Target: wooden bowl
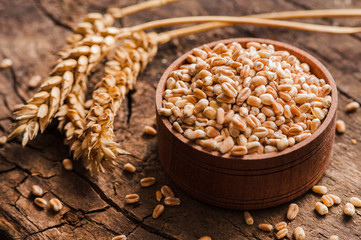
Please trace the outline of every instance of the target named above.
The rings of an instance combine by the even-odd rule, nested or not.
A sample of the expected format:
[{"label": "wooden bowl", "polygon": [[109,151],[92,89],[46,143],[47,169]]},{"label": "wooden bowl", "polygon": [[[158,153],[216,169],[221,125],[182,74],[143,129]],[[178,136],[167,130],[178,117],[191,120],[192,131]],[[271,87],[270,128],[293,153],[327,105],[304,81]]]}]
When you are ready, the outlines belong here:
[{"label": "wooden bowl", "polygon": [[319,78],[323,78],[331,87],[332,102],[327,115],[318,130],[305,140],[280,152],[257,155],[246,155],[242,157],[235,157],[228,154],[222,155],[218,152],[210,152],[190,141],[173,129],[171,124],[166,117],[161,116],[157,113],[161,107],[166,81],[170,73],[184,63],[191,52],[185,54],[172,63],[164,73],[159,82],[156,93],[156,100],[159,158],[165,171],[178,187],[191,196],[203,202],[220,207],[248,210],[266,208],[282,204],[301,196],[317,183],[324,173],[330,161],[335,133],[335,125],[337,101],[337,89],[333,78],[327,69],[315,58],[302,50],[288,44],[272,40],[252,38],[235,38],[206,44],[212,48],[219,43],[227,44],[237,42],[244,46],[247,42],[254,41],[269,44],[273,44],[276,50],[286,50],[297,57],[300,61],[310,64],[311,72]]}]

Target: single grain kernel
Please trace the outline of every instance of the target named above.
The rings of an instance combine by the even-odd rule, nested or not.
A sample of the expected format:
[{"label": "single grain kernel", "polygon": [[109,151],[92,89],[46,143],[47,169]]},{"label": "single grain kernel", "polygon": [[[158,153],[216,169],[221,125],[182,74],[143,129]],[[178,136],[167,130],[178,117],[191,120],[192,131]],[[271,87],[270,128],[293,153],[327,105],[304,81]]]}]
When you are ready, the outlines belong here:
[{"label": "single grain kernel", "polygon": [[351,143],[353,144],[357,144],[357,140],[355,139],[351,139]]},{"label": "single grain kernel", "polygon": [[299,208],[297,204],[293,203],[291,205],[290,203],[287,213],[287,219],[291,221],[295,219],[299,211]]},{"label": "single grain kernel", "polygon": [[207,236],[202,236],[204,237],[199,238],[199,240],[212,240],[211,237]]},{"label": "single grain kernel", "polygon": [[281,151],[287,148],[288,146],[288,139],[286,138],[281,138],[277,143],[277,147],[279,151]]},{"label": "single grain kernel", "polygon": [[326,186],[316,185],[314,187],[313,185],[312,191],[318,194],[322,194],[323,195],[327,193],[327,188]]},{"label": "single grain kernel", "polygon": [[323,195],[321,199],[322,199],[323,204],[327,207],[330,207],[334,205],[334,202],[332,197],[328,195]]},{"label": "single grain kernel", "polygon": [[31,88],[35,88],[40,85],[41,81],[41,77],[40,75],[36,75],[32,77],[31,77],[28,83],[28,86]]},{"label": "single grain kernel", "polygon": [[127,240],[128,238],[124,235],[120,235],[113,237],[112,240]]},{"label": "single grain kernel", "polygon": [[350,203],[354,205],[356,207],[361,207],[361,199],[360,199],[356,197],[351,197],[350,199]]},{"label": "single grain kernel", "polygon": [[226,153],[228,152],[233,148],[234,144],[233,138],[230,136],[228,136],[220,145],[220,152],[222,153]]},{"label": "single grain kernel", "polygon": [[162,195],[161,191],[157,190],[159,191],[156,191],[155,196],[156,194],[156,199],[159,203],[160,202],[163,196]]},{"label": "single grain kernel", "polygon": [[35,196],[41,196],[43,195],[43,191],[41,187],[37,185],[33,185],[31,188],[31,193]]},{"label": "single grain kernel", "polygon": [[144,187],[149,187],[155,184],[156,180],[156,178],[152,177],[145,177],[147,178],[142,178],[140,181],[141,186]]},{"label": "single grain kernel", "polygon": [[302,227],[298,227],[294,229],[294,236],[295,240],[302,240],[306,239],[306,235]]},{"label": "single grain kernel", "polygon": [[160,204],[158,204],[154,209],[152,215],[153,219],[157,219],[158,218],[163,214],[164,210],[164,205]]},{"label": "single grain kernel", "polygon": [[45,208],[47,205],[47,201],[45,199],[41,198],[37,197],[39,198],[35,198],[34,203],[35,205],[41,208]]},{"label": "single grain kernel", "polygon": [[350,216],[356,215],[355,214],[355,206],[351,203],[346,203],[345,207],[344,208],[344,214]]},{"label": "single grain kernel", "polygon": [[68,171],[72,171],[73,169],[73,165],[72,160],[68,159],[64,159],[62,163],[64,169]]},{"label": "single grain kernel", "polygon": [[337,235],[334,235],[330,236],[329,240],[339,240],[339,237]]},{"label": "single grain kernel", "polygon": [[269,224],[263,223],[265,224],[260,224],[259,223],[258,228],[263,231],[270,232],[273,230],[273,226],[270,224]]},{"label": "single grain kernel", "polygon": [[344,133],[346,129],[346,126],[344,121],[342,120],[337,120],[336,123],[336,131],[339,133]]},{"label": "single grain kernel", "polygon": [[7,58],[3,59],[0,63],[0,68],[4,68],[3,69],[11,67],[13,64],[12,60]]},{"label": "single grain kernel", "polygon": [[139,196],[138,194],[129,194],[125,196],[125,199],[126,203],[131,204],[139,202],[140,197]]},{"label": "single grain kernel", "polygon": [[145,126],[144,128],[144,132],[149,135],[153,136],[157,135],[157,133],[156,129],[150,126]]},{"label": "single grain kernel", "polygon": [[352,103],[348,103],[346,106],[346,111],[349,112],[353,112],[357,110],[358,107],[359,109],[360,105],[358,102],[350,102]]},{"label": "single grain kernel", "polygon": [[287,228],[287,223],[283,221],[278,223],[277,223],[275,228],[278,232],[279,231],[283,229]]},{"label": "single grain kernel", "polygon": [[254,220],[251,214],[249,213],[251,212],[245,211],[244,214],[244,218],[247,225],[253,225],[254,221]]},{"label": "single grain kernel", "polygon": [[171,188],[169,186],[165,185],[164,184],[161,188],[161,192],[162,194],[165,198],[170,197],[175,197],[175,195]]},{"label": "single grain kernel", "polygon": [[126,163],[124,166],[124,171],[131,173],[134,173],[136,170],[135,166],[130,163]]},{"label": "single grain kernel", "polygon": [[6,144],[7,140],[7,137],[5,136],[1,136],[0,139],[0,145],[2,145]]},{"label": "single grain kernel", "polygon": [[341,198],[333,194],[328,194],[328,196],[330,196],[334,202],[334,204],[340,204],[341,202]]},{"label": "single grain kernel", "polygon": [[168,196],[170,197],[165,197],[164,202],[165,205],[170,206],[177,206],[181,204],[181,200],[179,198]]},{"label": "single grain kernel", "polygon": [[52,198],[49,202],[50,205],[53,211],[58,212],[62,209],[62,204],[59,199],[55,198]]},{"label": "single grain kernel", "polygon": [[231,155],[238,156],[246,155],[248,151],[246,146],[234,146],[231,150]]},{"label": "single grain kernel", "polygon": [[315,205],[315,210],[321,215],[326,215],[328,213],[328,209],[326,205],[322,204],[321,202],[317,202]]},{"label": "single grain kernel", "polygon": [[286,228],[279,230],[276,234],[277,239],[281,239],[285,238],[288,234],[288,229]]}]

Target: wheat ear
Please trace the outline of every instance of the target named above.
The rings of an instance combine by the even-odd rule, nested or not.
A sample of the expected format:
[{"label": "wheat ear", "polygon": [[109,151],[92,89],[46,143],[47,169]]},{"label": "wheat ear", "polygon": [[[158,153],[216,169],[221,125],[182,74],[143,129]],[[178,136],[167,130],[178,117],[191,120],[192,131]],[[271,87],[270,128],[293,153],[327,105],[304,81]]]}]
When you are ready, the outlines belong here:
[{"label": "wheat ear", "polygon": [[99,31],[103,36],[90,35],[89,33],[84,32],[84,38],[76,44],[74,48],[62,52],[62,56],[58,63],[53,69],[49,76],[42,84],[35,95],[27,101],[25,105],[19,106],[13,114],[17,115],[16,120],[12,133],[10,133],[9,138],[12,138],[23,133],[22,146],[26,146],[27,142],[35,137],[39,131],[43,132],[48,124],[51,122],[55,114],[67,98],[73,87],[74,83],[81,82],[84,77],[89,74],[96,65],[108,52],[115,43],[114,35],[119,33],[118,31],[114,32],[108,27],[97,16],[95,19],[87,15],[83,26],[87,25],[86,29],[92,29],[94,24],[101,25],[105,28]]},{"label": "wheat ear", "polygon": [[115,164],[115,159],[118,154],[129,154],[118,147],[118,143],[114,142],[113,124],[116,113],[119,109],[122,101],[129,90],[133,88],[136,80],[140,72],[157,53],[156,33],[150,33],[138,32],[132,34],[130,38],[123,41],[121,46],[116,50],[113,59],[107,62],[105,68],[106,76],[102,79],[97,88],[92,95],[92,105],[86,119],[87,123],[84,131],[80,138],[72,143],[71,148],[74,152],[74,157],[77,158],[81,157],[84,165],[91,173],[96,174],[107,170],[111,170]]}]

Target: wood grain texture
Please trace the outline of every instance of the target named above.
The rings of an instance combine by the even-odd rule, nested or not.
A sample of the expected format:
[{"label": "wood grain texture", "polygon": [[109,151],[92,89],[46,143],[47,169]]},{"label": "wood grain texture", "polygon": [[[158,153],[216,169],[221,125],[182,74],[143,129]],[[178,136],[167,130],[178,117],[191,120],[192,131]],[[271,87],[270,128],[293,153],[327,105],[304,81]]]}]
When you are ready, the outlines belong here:
[{"label": "wood grain texture", "polygon": [[[325,240],[334,233],[342,239],[361,239],[361,214],[359,208],[353,219],[343,218],[342,207],[350,196],[361,195],[361,155],[360,140],[355,146],[349,142],[351,138],[359,139],[361,135],[361,110],[347,115],[344,110],[345,104],[353,100],[361,102],[361,76],[359,68],[361,59],[361,35],[335,35],[301,32],[270,28],[243,26],[236,26],[183,37],[161,46],[159,53],[138,80],[136,90],[122,106],[115,123],[115,137],[123,148],[135,154],[140,159],[122,158],[118,159],[119,166],[110,174],[104,174],[96,178],[91,177],[78,166],[74,172],[67,172],[62,169],[61,162],[65,157],[69,157],[69,150],[62,142],[64,137],[56,130],[56,124],[52,124],[48,130],[22,150],[18,139],[0,148],[0,239],[109,239],[118,234],[125,234],[132,240],[153,239],[194,240],[207,234],[214,239],[242,239],[261,240],[275,239],[273,234],[259,231],[256,226],[262,222],[277,223],[285,219],[288,203],[261,211],[251,211],[255,221],[255,226],[246,226],[243,220],[243,212],[212,207],[194,200],[175,186],[162,169],[158,158],[156,138],[143,136],[144,125],[152,124],[154,116],[155,88],[162,74],[171,62],[184,53],[201,44],[217,40],[235,37],[258,37],[282,41],[308,51],[325,65],[334,77],[339,90],[338,118],[346,121],[347,129],[344,135],[336,135],[333,154],[329,167],[319,183],[328,186],[329,192],[339,195],[343,202],[340,206],[331,207],[328,216],[320,217],[313,211],[315,202],[320,200],[320,196],[308,192],[294,201],[300,206],[300,214],[289,225],[290,230],[302,225],[309,239]],[[93,0],[73,1],[35,0],[31,1],[19,0],[7,1],[1,0],[0,5],[0,58],[9,57],[15,62],[12,68],[0,71],[0,135],[9,134],[9,125],[12,121],[11,112],[16,104],[21,103],[36,91],[27,87],[28,80],[35,74],[46,76],[56,61],[56,54],[64,45],[66,36],[70,35],[69,27],[74,26],[84,13],[91,11],[104,11],[106,7],[133,4],[135,0],[118,1],[114,0],[97,1]],[[184,0],[177,3],[124,18],[116,24],[130,26],[146,21],[168,17],[192,15],[243,15],[261,12],[329,8],[361,8],[361,1],[263,0],[244,1],[212,0],[207,1],[193,0]],[[33,184],[40,184],[46,191],[46,199],[56,195],[64,204],[64,210],[56,215],[34,208],[28,189]],[[170,185],[182,202],[180,207],[166,207],[164,214],[157,220],[152,219],[151,214],[157,203],[154,193],[164,184]],[[330,20],[321,19],[312,21],[321,24],[361,26],[361,19],[338,19]],[[154,176],[158,179],[155,186],[144,189],[140,187],[139,180],[145,176]],[[124,196],[130,193],[139,193],[141,198],[139,205],[125,205]],[[135,175],[122,172],[122,162],[132,162],[138,169]],[[92,86],[101,78],[102,72],[100,67],[90,79]],[[89,197],[84,198],[71,183],[79,183],[80,192],[86,192]],[[169,29],[161,28],[156,31]]]}]

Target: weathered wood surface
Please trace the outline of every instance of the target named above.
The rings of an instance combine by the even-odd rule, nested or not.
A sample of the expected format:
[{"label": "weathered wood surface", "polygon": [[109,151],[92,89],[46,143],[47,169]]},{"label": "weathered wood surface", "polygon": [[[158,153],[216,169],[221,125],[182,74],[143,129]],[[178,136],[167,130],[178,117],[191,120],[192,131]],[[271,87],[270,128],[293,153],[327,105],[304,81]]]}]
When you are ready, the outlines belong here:
[{"label": "weathered wood surface", "polygon": [[[171,62],[184,52],[204,43],[230,37],[263,37],[290,43],[311,53],[323,62],[333,75],[339,87],[339,118],[345,120],[348,129],[345,134],[336,136],[333,159],[321,183],[329,187],[329,191],[340,196],[344,202],[339,206],[332,207],[328,216],[320,217],[314,212],[314,204],[320,197],[310,192],[294,201],[300,206],[299,216],[290,223],[290,229],[303,225],[309,239],[326,239],[334,233],[342,239],[361,239],[361,209],[352,219],[342,216],[343,205],[350,196],[361,195],[361,154],[360,141],[355,145],[350,143],[350,138],[361,139],[360,111],[350,114],[344,112],[345,104],[353,100],[361,102],[361,75],[360,71],[361,53],[361,35],[337,35],[301,32],[250,26],[238,26],[215,30],[174,40],[160,47],[159,54],[139,78],[135,93],[131,94],[129,110],[126,102],[116,119],[115,128],[116,138],[125,149],[135,154],[139,159],[118,159],[119,165],[113,173],[91,177],[80,168],[68,173],[62,169],[61,160],[69,156],[68,149],[62,142],[64,137],[57,131],[55,124],[22,150],[18,139],[0,147],[0,239],[110,239],[116,234],[126,234],[131,239],[197,239],[205,234],[215,239],[274,239],[274,234],[261,233],[256,226],[262,222],[276,223],[285,219],[287,204],[278,207],[253,212],[255,226],[245,226],[242,212],[211,207],[192,199],[176,188],[163,172],[158,159],[156,139],[143,136],[143,126],[153,122],[155,86],[162,73]],[[32,75],[39,74],[46,77],[56,59],[55,53],[65,45],[65,36],[70,35],[70,28],[88,11],[104,11],[106,7],[132,4],[136,1],[118,1],[112,0],[100,1],[88,0],[84,1],[14,0],[0,2],[0,58],[9,57],[14,61],[13,68],[0,71],[0,135],[8,135],[12,109],[35,92],[27,87],[27,82]],[[334,0],[311,1],[281,0],[269,1],[263,0],[243,1],[213,0],[207,1],[185,0],[178,3],[126,17],[118,23],[127,26],[158,18],[191,15],[240,15],[263,12],[304,9],[361,7],[361,1]],[[151,213],[156,203],[155,192],[163,184],[169,184],[183,201],[180,207],[166,207],[165,213],[157,220],[152,220]],[[58,214],[36,208],[28,191],[32,184],[40,184],[46,191],[45,198],[57,197],[65,204],[63,210]],[[312,22],[334,24],[361,25],[361,19],[323,20]],[[133,206],[124,204],[124,195],[133,192],[141,194],[140,204]],[[140,188],[139,181],[144,176],[156,176],[157,186],[145,189]],[[138,171],[134,175],[123,173],[121,164],[128,161],[136,165]],[[92,84],[99,80],[102,71],[97,71],[92,78]]]}]

